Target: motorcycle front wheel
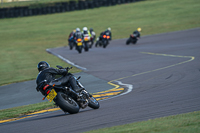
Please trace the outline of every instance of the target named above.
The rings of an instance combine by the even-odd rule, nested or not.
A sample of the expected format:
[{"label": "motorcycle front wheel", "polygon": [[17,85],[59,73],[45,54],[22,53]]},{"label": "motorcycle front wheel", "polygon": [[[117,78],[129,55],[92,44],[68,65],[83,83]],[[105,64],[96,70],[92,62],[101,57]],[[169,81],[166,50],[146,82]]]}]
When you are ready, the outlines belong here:
[{"label": "motorcycle front wheel", "polygon": [[131,41],[130,37],[126,42],[126,45],[129,45]]},{"label": "motorcycle front wheel", "polygon": [[98,109],[100,106],[99,102],[93,97],[92,96],[88,99],[89,103],[88,106],[94,109]]},{"label": "motorcycle front wheel", "polygon": [[58,92],[57,95],[56,99],[54,101],[56,104],[57,105],[65,112],[67,112],[71,114],[73,114],[78,113],[80,108],[76,101],[69,96],[62,92]]}]

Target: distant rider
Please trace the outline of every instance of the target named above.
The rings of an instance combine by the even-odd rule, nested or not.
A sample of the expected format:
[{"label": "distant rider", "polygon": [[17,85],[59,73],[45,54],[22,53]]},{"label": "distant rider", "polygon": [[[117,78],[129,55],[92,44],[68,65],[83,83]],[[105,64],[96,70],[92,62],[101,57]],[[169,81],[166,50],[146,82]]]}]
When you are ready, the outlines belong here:
[{"label": "distant rider", "polygon": [[70,50],[72,50],[74,45],[74,35],[76,31],[77,30],[73,30],[69,35],[68,40],[68,45],[70,45]]},{"label": "distant rider", "polygon": [[136,36],[134,37],[140,38],[140,33],[142,29],[141,28],[137,28],[137,30],[132,33]]},{"label": "distant rider", "polygon": [[[83,27],[83,31],[82,31],[84,38],[84,42],[91,42],[91,37],[92,37],[90,33],[90,32],[87,27]],[[92,46],[92,42],[91,45],[89,43],[88,45],[90,49]],[[86,41],[86,39],[87,39],[87,40]]]},{"label": "distant rider", "polygon": [[[50,67],[50,66],[46,61],[43,61],[39,62],[37,66],[39,73],[36,80],[37,85],[41,82],[45,80],[47,80],[47,83],[51,83],[50,82],[54,83],[58,82],[61,83],[62,86],[66,86],[70,85],[74,91],[78,92],[83,89],[81,88],[77,85],[77,84],[74,76],[70,73],[68,73],[66,69],[57,69]],[[57,79],[56,78],[57,75],[61,75],[63,76]]]},{"label": "distant rider", "polygon": [[93,45],[95,38],[96,40],[96,35],[93,29],[94,28],[90,28],[90,33],[92,38],[91,41],[92,42],[91,47]]},{"label": "distant rider", "polygon": [[76,30],[74,30],[69,34],[68,41],[73,41],[74,33],[75,35]]},{"label": "distant rider", "polygon": [[90,38],[91,36],[90,32],[87,27],[83,27],[83,32],[82,30],[83,35],[89,35]]},{"label": "distant rider", "polygon": [[110,27],[105,30],[106,31],[101,32],[99,39],[100,40],[102,40],[103,36],[103,35],[110,36],[110,39],[108,40],[112,40],[112,36],[111,29]]},{"label": "distant rider", "polygon": [[76,32],[74,34],[74,40],[78,39],[79,38],[83,39],[83,34],[80,30],[80,28],[76,28]]}]

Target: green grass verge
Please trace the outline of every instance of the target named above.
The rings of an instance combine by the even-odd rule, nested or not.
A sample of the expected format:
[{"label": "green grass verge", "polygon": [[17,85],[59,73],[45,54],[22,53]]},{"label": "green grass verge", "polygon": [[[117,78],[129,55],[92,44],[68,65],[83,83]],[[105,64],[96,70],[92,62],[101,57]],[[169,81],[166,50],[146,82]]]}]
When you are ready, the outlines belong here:
[{"label": "green grass verge", "polygon": [[87,132],[88,133],[103,133],[101,132],[108,133],[199,133],[200,131],[200,111],[198,111],[196,112],[182,114],[174,116],[164,117],[150,120],[146,121],[133,123],[124,125],[116,126],[109,128],[105,128],[97,130],[95,130]]},{"label": "green grass verge", "polygon": [[56,106],[52,103],[54,102],[42,102],[40,103],[27,105],[23,106],[17,107],[6,109],[0,110],[0,120],[11,118],[15,118],[18,117],[31,113],[45,109],[52,108]]}]

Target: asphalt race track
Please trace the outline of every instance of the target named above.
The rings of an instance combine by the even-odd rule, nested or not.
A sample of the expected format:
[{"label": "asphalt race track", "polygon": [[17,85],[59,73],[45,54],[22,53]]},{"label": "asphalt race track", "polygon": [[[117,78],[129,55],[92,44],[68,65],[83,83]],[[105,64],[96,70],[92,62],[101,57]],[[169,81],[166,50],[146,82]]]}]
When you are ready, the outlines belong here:
[{"label": "asphalt race track", "polygon": [[73,132],[82,132],[129,123],[184,113],[196,111],[200,111],[200,28],[185,31],[181,31],[169,33],[146,36],[142,36],[136,45],[131,44],[127,46],[125,43],[126,39],[112,40],[106,49],[93,47],[89,52],[84,52],[80,54],[75,50],[70,51],[68,47],[49,49],[51,52],[60,57],[65,58],[83,68],[86,68],[85,73],[92,75],[100,79],[108,81],[110,83],[118,84],[127,88],[127,93],[110,99],[100,101],[100,108],[97,110],[87,108],[74,115],[65,114],[61,111],[57,111],[40,115],[33,117],[24,119],[17,121],[1,124],[0,129],[1,133],[7,133],[26,132],[30,133],[41,132],[46,132],[50,133],[61,132],[69,133]]}]

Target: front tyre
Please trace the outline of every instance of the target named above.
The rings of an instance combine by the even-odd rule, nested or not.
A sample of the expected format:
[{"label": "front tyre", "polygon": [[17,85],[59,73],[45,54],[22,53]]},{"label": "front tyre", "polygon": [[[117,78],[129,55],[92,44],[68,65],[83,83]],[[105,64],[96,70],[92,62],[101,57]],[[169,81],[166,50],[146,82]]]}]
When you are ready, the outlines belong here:
[{"label": "front tyre", "polygon": [[99,102],[93,97],[92,96],[88,99],[89,103],[88,106],[94,109],[98,109],[100,106]]},{"label": "front tyre", "polygon": [[57,105],[65,112],[67,112],[71,114],[73,114],[78,113],[80,108],[76,101],[69,96],[65,94],[62,92],[58,92],[57,95],[57,97],[54,101],[56,104]]},{"label": "front tyre", "polygon": [[126,45],[129,45],[131,41],[131,38],[130,38],[126,41]]}]

